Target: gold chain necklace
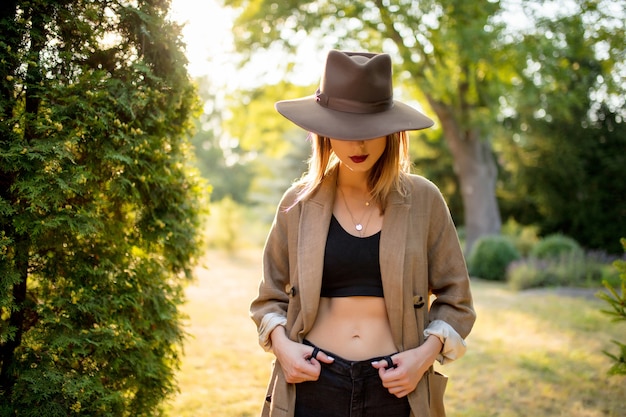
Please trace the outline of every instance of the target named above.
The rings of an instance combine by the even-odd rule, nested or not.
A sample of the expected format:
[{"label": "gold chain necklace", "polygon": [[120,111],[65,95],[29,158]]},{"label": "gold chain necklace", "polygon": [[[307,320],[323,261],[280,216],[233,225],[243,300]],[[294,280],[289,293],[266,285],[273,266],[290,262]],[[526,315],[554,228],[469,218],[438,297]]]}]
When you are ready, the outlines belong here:
[{"label": "gold chain necklace", "polygon": [[[340,192],[342,195],[344,202],[344,204],[351,218],[351,220],[360,237],[362,237],[366,230],[372,215],[372,210],[368,210],[369,212],[365,226],[362,224],[363,216],[365,216],[365,211],[360,219],[357,223],[349,207],[345,194],[342,189],[338,187]],[[365,204],[366,207],[369,207],[370,201],[368,200]]]}]

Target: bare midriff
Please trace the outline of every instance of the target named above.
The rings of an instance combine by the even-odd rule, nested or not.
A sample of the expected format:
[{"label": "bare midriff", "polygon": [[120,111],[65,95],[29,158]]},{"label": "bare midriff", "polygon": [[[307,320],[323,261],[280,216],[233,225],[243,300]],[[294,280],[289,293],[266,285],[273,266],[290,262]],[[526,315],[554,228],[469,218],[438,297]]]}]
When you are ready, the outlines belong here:
[{"label": "bare midriff", "polygon": [[317,318],[310,332],[306,335],[306,339],[322,349],[340,356],[345,359],[358,361],[391,354],[397,351],[394,345],[389,322],[383,297],[353,296],[351,297],[321,298]]}]

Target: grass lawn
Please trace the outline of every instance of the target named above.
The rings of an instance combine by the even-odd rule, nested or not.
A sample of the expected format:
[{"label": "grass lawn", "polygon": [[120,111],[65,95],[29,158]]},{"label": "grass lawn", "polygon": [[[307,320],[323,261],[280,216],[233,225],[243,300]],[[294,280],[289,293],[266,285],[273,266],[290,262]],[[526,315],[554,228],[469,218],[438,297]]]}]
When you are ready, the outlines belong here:
[{"label": "grass lawn", "polygon": [[[609,377],[605,375],[611,361],[601,352],[605,350],[616,352],[612,339],[626,342],[626,325],[611,322],[600,310],[605,304],[593,297],[568,296],[556,290],[512,292],[502,284],[480,281],[472,281],[478,321],[468,341],[468,352],[461,360],[438,368],[450,377],[446,394],[446,406],[449,417],[552,417],[556,416],[579,417],[626,417],[626,377]],[[173,417],[236,417],[257,416],[264,398],[272,357],[258,346],[255,327],[248,316],[249,301],[255,296],[260,275],[260,250],[248,250],[232,255],[211,251],[206,258],[206,266],[198,268],[196,281],[187,288],[188,301],[184,309],[188,316],[187,329],[189,334],[181,369],[178,377],[180,393],[168,403],[168,416]]]}]

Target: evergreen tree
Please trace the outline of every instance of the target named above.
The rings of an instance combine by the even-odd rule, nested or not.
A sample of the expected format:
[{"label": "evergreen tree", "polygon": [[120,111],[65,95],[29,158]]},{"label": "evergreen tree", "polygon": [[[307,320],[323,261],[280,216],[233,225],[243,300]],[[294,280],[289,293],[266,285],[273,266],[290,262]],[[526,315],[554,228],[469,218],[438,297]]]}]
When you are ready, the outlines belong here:
[{"label": "evergreen tree", "polygon": [[176,388],[173,377],[178,365],[182,332],[178,307],[182,300],[182,286],[200,249],[196,232],[200,216],[202,184],[187,167],[190,150],[186,137],[190,117],[198,103],[184,66],[180,29],[167,20],[168,0],[139,0],[134,2],[63,0],[3,0],[0,5],[0,311],[0,416],[56,416],[73,414],[95,416],[159,416],[161,401]]}]

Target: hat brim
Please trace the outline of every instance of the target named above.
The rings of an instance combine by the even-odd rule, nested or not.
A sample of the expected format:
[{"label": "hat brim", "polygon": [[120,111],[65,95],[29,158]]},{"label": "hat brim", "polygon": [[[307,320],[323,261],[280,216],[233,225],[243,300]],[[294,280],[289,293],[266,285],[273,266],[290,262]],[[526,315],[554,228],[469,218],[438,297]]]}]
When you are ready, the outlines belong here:
[{"label": "hat brim", "polygon": [[433,120],[407,104],[394,100],[394,105],[388,110],[377,113],[354,113],[344,112],[328,109],[318,104],[314,95],[297,99],[280,101],[274,105],[277,111],[295,124],[308,131],[330,138],[342,140],[365,140],[377,138],[398,132],[424,129],[430,127],[434,124]]}]

